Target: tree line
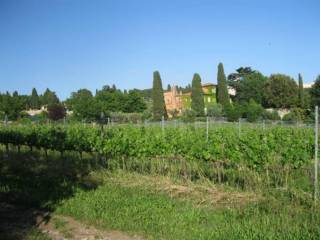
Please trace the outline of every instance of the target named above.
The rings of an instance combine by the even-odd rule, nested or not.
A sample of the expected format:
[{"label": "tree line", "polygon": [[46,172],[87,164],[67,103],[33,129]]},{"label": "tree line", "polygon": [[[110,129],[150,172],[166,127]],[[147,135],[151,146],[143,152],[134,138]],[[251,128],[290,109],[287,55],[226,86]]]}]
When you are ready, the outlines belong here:
[{"label": "tree line", "polygon": [[8,92],[0,94],[0,112],[5,115],[11,120],[15,120],[26,115],[25,111],[32,109],[36,110],[41,108],[43,106],[50,106],[61,103],[60,101],[55,92],[54,92],[47,88],[43,94],[38,95],[37,91],[34,87],[30,95],[25,95],[19,94],[16,90],[11,94]]},{"label": "tree line", "polygon": [[[316,80],[311,89],[304,89],[303,84],[303,77],[299,73],[297,81],[286,74],[273,74],[268,77],[250,67],[241,67],[226,77],[223,64],[219,62],[217,74],[216,104],[205,109],[200,73],[195,73],[190,84],[185,87],[177,86],[177,90],[182,93],[191,92],[191,109],[185,109],[180,117],[187,120],[205,116],[224,117],[231,121],[236,121],[240,118],[246,118],[250,121],[254,121],[260,118],[277,120],[279,116],[276,111],[266,111],[267,108],[276,109],[283,108],[292,110],[284,120],[305,120],[313,117],[313,107],[320,104],[320,75]],[[54,91],[47,89],[40,96],[34,87],[30,95],[21,95],[16,91],[11,94],[7,92],[0,95],[0,113],[2,120],[6,116],[11,120],[27,117],[26,111],[30,109],[39,109],[44,106],[47,110],[41,117],[57,120],[66,116],[66,110],[71,111],[73,120],[100,121],[102,117],[106,118],[110,116],[124,120],[128,115],[145,119],[161,120],[164,116],[166,120],[168,116],[164,100],[164,91],[159,71],[154,71],[153,76],[153,85],[152,89],[139,90],[135,89],[129,91],[117,89],[115,85],[107,85],[93,93],[87,89],[81,89],[72,93],[69,98],[61,102]],[[228,89],[234,89],[235,95],[229,95]],[[166,91],[171,91],[171,85],[167,85]],[[135,112],[139,115],[131,115]]]},{"label": "tree line", "polygon": [[[313,112],[312,110],[315,105],[320,105],[320,76],[317,77],[314,84],[310,90],[303,87],[303,79],[301,74],[298,75],[298,81],[285,74],[272,74],[268,77],[256,70],[252,70],[251,67],[241,67],[226,77],[224,70],[223,64],[219,62],[218,66],[217,77],[216,100],[218,104],[208,108],[205,113],[204,101],[202,89],[201,78],[199,74],[195,73],[192,80],[191,89],[191,109],[185,109],[181,116],[190,119],[207,115],[215,117],[226,117],[231,121],[236,121],[240,118],[246,118],[250,121],[255,121],[260,118],[275,120],[281,119],[276,111],[267,111],[264,109],[291,109],[290,113],[284,117],[285,120],[298,121],[309,119],[313,117]],[[153,118],[158,121],[163,117],[167,118],[168,115],[165,108],[165,104],[163,98],[163,91],[160,73],[155,71],[153,81]],[[232,89],[235,93],[233,96],[228,93],[228,89]]]},{"label": "tree line", "polygon": [[[0,111],[2,120],[6,116],[8,120],[15,120],[28,117],[27,110],[38,110],[44,107],[44,111],[37,116],[39,119],[48,118],[54,120],[65,118],[67,110],[72,112],[71,118],[76,121],[82,120],[91,121],[100,121],[102,115],[105,119],[113,113],[143,113],[147,108],[147,104],[139,90],[135,89],[127,91],[127,90],[122,91],[114,86],[105,85],[102,89],[98,90],[97,89],[94,95],[89,89],[80,89],[76,92],[72,92],[70,97],[64,101],[61,102],[55,93],[48,88],[43,94],[39,95],[34,87],[30,95],[19,95],[16,90],[12,95],[8,91],[4,94],[0,94]],[[119,116],[123,118],[125,116],[121,115]]]},{"label": "tree line", "polygon": [[147,108],[147,104],[143,98],[139,90],[135,89],[127,91],[127,90],[122,91],[114,85],[111,87],[107,85],[100,90],[97,90],[94,96],[91,91],[87,89],[81,89],[71,94],[71,97],[66,100],[66,105],[69,110],[73,111],[73,117],[77,120],[100,121],[102,116],[105,118],[109,117],[111,113],[143,113]]}]

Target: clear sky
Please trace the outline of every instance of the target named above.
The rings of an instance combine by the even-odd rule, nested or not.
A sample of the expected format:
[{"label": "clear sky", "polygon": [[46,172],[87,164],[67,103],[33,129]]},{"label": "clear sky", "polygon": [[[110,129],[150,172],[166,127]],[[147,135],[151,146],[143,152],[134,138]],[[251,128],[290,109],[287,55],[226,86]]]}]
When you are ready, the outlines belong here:
[{"label": "clear sky", "polygon": [[164,87],[169,83],[181,85],[185,85],[191,82],[193,73],[197,72],[201,75],[203,83],[216,82],[217,65],[220,61],[224,63],[226,74],[230,73],[240,66],[250,66],[266,75],[273,73],[284,73],[296,78],[301,71],[305,82],[312,82],[320,72],[320,0],[160,0],[0,0],[0,92],[17,90],[21,93],[30,93],[33,86],[41,93],[47,86],[63,99],[69,96],[71,92],[85,87],[93,91],[107,84],[114,84],[121,89],[148,88],[152,86],[152,74],[155,69],[160,71]]}]

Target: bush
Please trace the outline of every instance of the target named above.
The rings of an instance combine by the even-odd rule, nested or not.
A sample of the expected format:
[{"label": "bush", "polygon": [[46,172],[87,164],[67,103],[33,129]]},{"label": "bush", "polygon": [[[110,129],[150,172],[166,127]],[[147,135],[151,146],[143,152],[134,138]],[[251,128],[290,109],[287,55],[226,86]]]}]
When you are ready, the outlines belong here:
[{"label": "bush", "polygon": [[152,111],[151,113],[150,109],[146,109],[142,114],[142,116],[143,120],[147,120],[152,118]]},{"label": "bush", "polygon": [[66,111],[65,106],[59,103],[57,103],[49,105],[47,109],[48,113],[48,118],[55,121],[62,119],[66,116]]},{"label": "bush", "polygon": [[251,122],[255,122],[260,118],[262,117],[264,110],[262,106],[251,99],[247,105],[246,108],[245,115],[248,121]]},{"label": "bush", "polygon": [[48,113],[45,111],[43,111],[39,114],[37,114],[30,117],[32,121],[34,121],[40,123],[45,123],[47,121],[48,117]]},{"label": "bush", "polygon": [[289,113],[284,116],[282,120],[287,121],[296,121],[300,122],[304,120],[305,118],[305,110],[304,110],[300,108],[295,108],[293,109],[289,112]]},{"label": "bush", "polygon": [[223,115],[223,108],[221,104],[216,104],[212,106],[209,106],[207,109],[207,115],[211,117],[222,117]]},{"label": "bush", "polygon": [[233,122],[238,121],[242,116],[244,111],[244,107],[242,105],[236,104],[232,104],[234,105],[229,105],[228,107],[224,109],[225,113],[225,117],[226,116],[228,121]]},{"label": "bush", "polygon": [[28,124],[32,123],[32,122],[31,118],[25,117],[21,118],[20,117],[17,121],[18,123],[23,124]]},{"label": "bush", "polygon": [[265,110],[263,113],[263,119],[270,120],[279,120],[281,119],[277,111],[275,110],[269,111]]},{"label": "bush", "polygon": [[185,110],[182,112],[181,119],[184,122],[194,122],[196,118],[196,114],[193,110],[189,109]]}]

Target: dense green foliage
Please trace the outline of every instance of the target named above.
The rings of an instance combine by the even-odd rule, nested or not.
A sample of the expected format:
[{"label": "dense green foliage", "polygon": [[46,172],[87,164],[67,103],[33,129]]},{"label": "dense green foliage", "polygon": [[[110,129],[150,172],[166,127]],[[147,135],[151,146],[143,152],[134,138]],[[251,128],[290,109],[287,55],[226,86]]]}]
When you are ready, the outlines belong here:
[{"label": "dense green foliage", "polygon": [[288,76],[281,74],[272,74],[269,78],[260,73],[259,71],[253,70],[249,67],[241,67],[234,73],[229,74],[228,79],[228,85],[235,90],[235,96],[232,96],[233,102],[246,105],[251,99],[265,108],[301,108],[307,110],[309,109],[311,100],[310,98],[309,89],[304,89],[303,82],[301,74],[298,75],[298,86],[295,81],[295,80]]},{"label": "dense green foliage", "polygon": [[264,111],[263,114],[263,118],[269,120],[280,120],[280,117],[277,111],[273,110],[271,111]]},{"label": "dense green foliage", "polygon": [[262,105],[265,104],[265,99],[264,88],[268,78],[262,75],[260,72],[255,71],[253,72],[244,74],[241,74],[241,78],[237,79],[237,81],[233,80],[231,86],[233,86],[236,90],[235,100],[238,102],[249,102],[250,100],[251,99],[258,103]]},{"label": "dense green foliage", "polygon": [[81,89],[76,92],[72,93],[71,97],[65,101],[68,108],[73,111],[73,115],[75,119],[80,120],[95,121],[99,121],[102,112],[106,118],[113,112],[122,113],[139,113],[143,112],[146,108],[146,104],[143,99],[141,95],[137,90],[123,91],[119,90],[114,86],[111,87],[107,85],[100,90],[96,91],[96,95],[94,97],[90,90],[85,89]]},{"label": "dense green foliage", "polygon": [[54,104],[58,104],[60,102],[58,97],[57,97],[56,93],[47,88],[44,93],[41,97],[41,104],[45,106],[51,105]]},{"label": "dense green foliage", "polygon": [[97,92],[95,98],[97,110],[96,112],[104,112],[105,114],[109,112],[124,112],[128,113],[137,112],[141,112],[145,110],[146,106],[140,94],[134,90],[130,90],[129,92],[123,92],[114,86],[112,87],[106,86],[101,90]]},{"label": "dense green foliage", "polygon": [[237,88],[239,82],[244,76],[249,75],[257,71],[251,69],[251,67],[241,67],[235,70],[237,71],[234,73],[229,74],[228,77],[229,85],[238,90],[238,86]]},{"label": "dense green foliage", "polygon": [[304,109],[298,108],[294,108],[289,112],[291,113],[286,114],[283,118],[284,121],[291,121],[298,122],[296,121],[300,122],[304,120],[305,120],[305,113]]},{"label": "dense green foliage", "polygon": [[256,122],[259,118],[263,116],[264,110],[262,106],[251,99],[247,105],[246,107],[245,116],[249,122]]},{"label": "dense green foliage", "polygon": [[6,115],[7,115],[9,120],[14,120],[21,116],[21,111],[28,109],[29,105],[29,103],[28,96],[24,95],[20,95],[16,92],[15,91],[12,95],[8,92],[4,93],[6,94],[1,94],[0,97],[0,112],[2,112]]},{"label": "dense green foliage", "polygon": [[215,104],[211,106],[210,105],[207,109],[207,115],[210,117],[222,117],[223,115],[223,109],[221,104],[217,103],[218,104]]},{"label": "dense green foliage", "polygon": [[233,122],[238,121],[243,115],[245,111],[245,105],[241,105],[238,103],[233,103],[235,104],[230,104],[228,107],[224,108],[224,112],[226,117],[228,121]]},{"label": "dense green foliage", "polygon": [[267,100],[267,104],[269,107],[282,108],[288,108],[293,107],[298,105],[298,86],[296,82],[290,77],[285,75],[279,74],[275,74],[270,76],[269,80],[268,80],[265,88],[265,92]]},{"label": "dense green foliage", "polygon": [[228,90],[225,73],[224,72],[224,68],[222,63],[219,63],[218,67],[217,82],[218,83],[217,90],[217,103],[219,103],[226,107],[229,105],[230,105],[230,99],[229,95]]},{"label": "dense green foliage", "polygon": [[86,89],[81,89],[76,92],[72,93],[70,98],[66,100],[66,104],[68,108],[68,109],[73,111],[73,116],[78,119],[94,120],[99,119],[101,113],[96,105],[97,105],[96,101],[95,101],[94,97],[90,91]]},{"label": "dense green foliage", "polygon": [[16,120],[24,116],[23,112],[30,109],[39,109],[41,106],[59,103],[59,100],[55,93],[47,89],[43,95],[38,96],[37,92],[34,87],[31,95],[21,95],[16,91],[11,94],[8,91],[4,94],[0,94],[0,113],[6,114],[9,120]]},{"label": "dense green foliage", "polygon": [[160,75],[161,74],[157,71],[156,70],[153,74],[153,87],[152,91],[153,111],[153,119],[156,120],[160,120],[163,118],[161,117],[167,118],[167,113],[164,100],[164,96],[163,92],[162,81]]},{"label": "dense green foliage", "polygon": [[148,159],[160,156],[164,157],[179,156],[191,161],[215,161],[226,160],[236,163],[242,163],[256,168],[275,162],[279,164],[290,164],[298,166],[309,162],[312,157],[313,151],[313,133],[311,129],[289,128],[275,127],[264,130],[247,128],[242,130],[240,138],[238,134],[238,130],[233,127],[216,128],[210,129],[208,142],[206,142],[205,129],[192,127],[182,128],[169,128],[162,132],[160,127],[116,127],[105,129],[102,135],[98,128],[79,126],[60,127],[58,126],[43,126],[13,126],[0,128],[0,143],[5,144],[23,145],[40,148],[56,150],[62,152],[69,150],[83,152],[90,152],[94,151],[99,152],[109,157],[114,157],[143,158]]},{"label": "dense green foliage", "polygon": [[196,73],[195,73],[192,80],[191,100],[191,109],[195,112],[196,116],[203,116],[204,114],[204,101],[202,88],[200,75]]},{"label": "dense green foliage", "polygon": [[32,90],[32,93],[30,99],[30,107],[33,109],[39,109],[41,105],[40,99],[38,95],[37,91],[34,87]]}]

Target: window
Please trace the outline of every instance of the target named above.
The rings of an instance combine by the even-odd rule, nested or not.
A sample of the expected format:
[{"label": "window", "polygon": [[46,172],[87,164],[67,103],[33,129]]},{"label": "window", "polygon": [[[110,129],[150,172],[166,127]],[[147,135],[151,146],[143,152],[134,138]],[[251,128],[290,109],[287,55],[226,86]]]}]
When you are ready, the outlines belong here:
[{"label": "window", "polygon": [[211,102],[211,98],[209,97],[208,96],[207,102],[210,103]]}]

